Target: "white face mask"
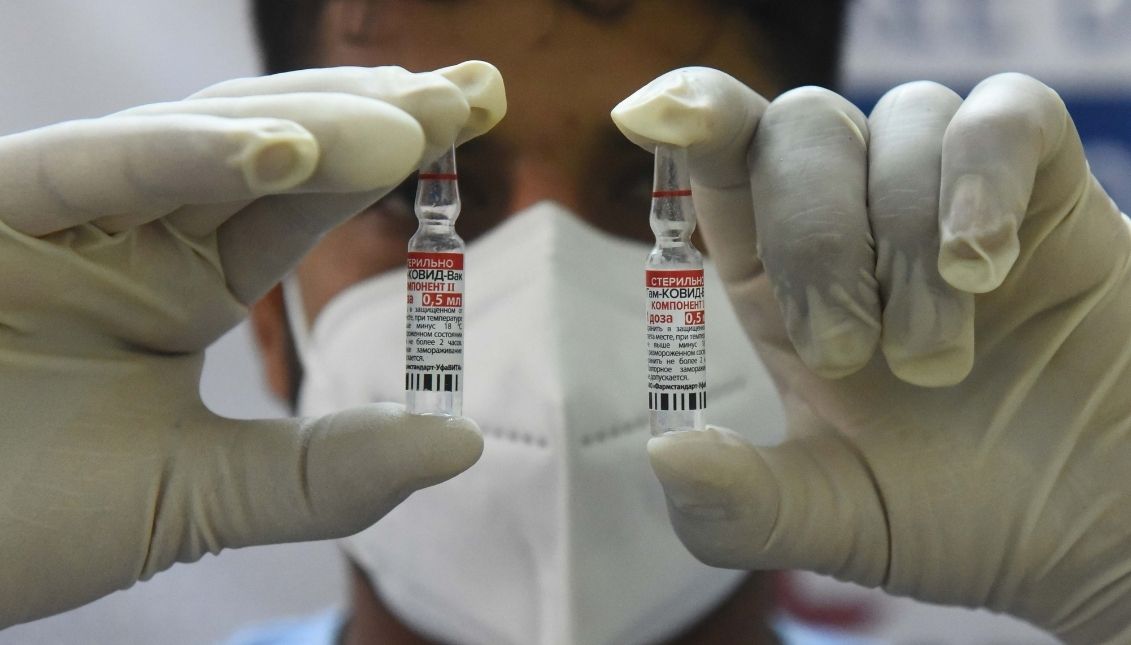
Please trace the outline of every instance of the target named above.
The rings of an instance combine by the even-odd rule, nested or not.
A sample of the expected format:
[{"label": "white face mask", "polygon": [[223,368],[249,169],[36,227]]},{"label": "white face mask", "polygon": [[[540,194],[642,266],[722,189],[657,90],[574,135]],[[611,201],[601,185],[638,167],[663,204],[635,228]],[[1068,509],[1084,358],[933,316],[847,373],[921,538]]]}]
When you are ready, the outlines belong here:
[{"label": "white face mask", "polygon": [[[662,492],[650,469],[645,447],[649,434],[645,378],[643,261],[650,247],[603,234],[552,203],[542,203],[514,217],[470,246],[466,256],[465,413],[480,424],[487,444],[480,462],[449,482],[417,492],[370,529],[345,540],[345,549],[368,574],[392,612],[419,632],[443,642],[538,645],[654,642],[678,634],[723,601],[743,578],[743,573],[709,568],[690,557],[669,526]],[[393,271],[356,285],[337,296],[318,317],[311,336],[298,343],[306,371],[299,401],[302,414],[320,414],[371,401],[403,401],[405,282],[403,271]],[[708,420],[734,428],[758,428],[762,442],[774,440],[785,424],[771,381],[753,352],[708,265]]]}]

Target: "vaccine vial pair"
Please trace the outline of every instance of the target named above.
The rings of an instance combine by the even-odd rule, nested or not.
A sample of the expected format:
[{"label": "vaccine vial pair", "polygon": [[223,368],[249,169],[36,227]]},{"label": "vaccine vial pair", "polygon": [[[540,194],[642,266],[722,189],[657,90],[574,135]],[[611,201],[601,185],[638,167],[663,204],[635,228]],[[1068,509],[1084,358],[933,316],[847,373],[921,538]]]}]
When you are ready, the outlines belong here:
[{"label": "vaccine vial pair", "polygon": [[[645,265],[648,406],[652,434],[702,429],[706,402],[705,308],[702,256],[690,240],[696,224],[690,184],[686,149],[658,145],[655,154],[655,174],[649,223],[656,241]],[[405,384],[407,409],[414,414],[458,415],[462,414],[463,352],[464,243],[453,228],[461,210],[454,148],[419,170],[415,209],[420,226],[408,244]]]}]

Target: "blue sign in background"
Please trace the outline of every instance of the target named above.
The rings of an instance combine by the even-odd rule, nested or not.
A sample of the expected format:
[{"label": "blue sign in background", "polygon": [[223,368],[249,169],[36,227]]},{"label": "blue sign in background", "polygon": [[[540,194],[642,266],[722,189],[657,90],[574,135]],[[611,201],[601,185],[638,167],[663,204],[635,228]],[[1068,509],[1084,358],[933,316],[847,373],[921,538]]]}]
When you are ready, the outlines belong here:
[{"label": "blue sign in background", "polygon": [[1107,97],[1065,96],[1065,100],[1080,132],[1094,173],[1108,192],[1125,213],[1131,211],[1131,95],[1121,100]]}]

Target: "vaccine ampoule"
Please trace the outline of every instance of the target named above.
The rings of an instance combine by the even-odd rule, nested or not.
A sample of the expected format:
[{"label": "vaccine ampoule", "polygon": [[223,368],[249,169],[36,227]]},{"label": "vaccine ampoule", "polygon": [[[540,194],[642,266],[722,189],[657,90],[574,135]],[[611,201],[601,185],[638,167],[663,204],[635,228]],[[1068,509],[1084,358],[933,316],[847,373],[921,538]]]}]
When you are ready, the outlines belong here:
[{"label": "vaccine ampoule", "polygon": [[415,210],[419,222],[417,231],[408,242],[406,340],[406,407],[411,414],[462,415],[463,365],[463,337],[464,243],[453,228],[461,210],[454,147],[438,159],[421,167],[419,171]]},{"label": "vaccine ampoule", "polygon": [[657,241],[646,262],[648,378],[648,396],[651,430],[654,436],[669,432],[703,429],[706,404],[706,349],[703,266],[701,253],[695,248],[690,239],[697,222],[692,200],[686,149],[661,144],[655,150],[655,174],[649,223]]}]

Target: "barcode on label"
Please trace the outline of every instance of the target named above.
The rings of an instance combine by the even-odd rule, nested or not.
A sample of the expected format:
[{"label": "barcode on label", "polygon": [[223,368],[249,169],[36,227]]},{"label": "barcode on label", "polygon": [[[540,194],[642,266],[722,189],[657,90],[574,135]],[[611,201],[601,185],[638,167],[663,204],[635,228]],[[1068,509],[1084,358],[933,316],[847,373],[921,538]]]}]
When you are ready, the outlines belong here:
[{"label": "barcode on label", "polygon": [[702,410],[706,408],[706,391],[670,393],[653,392],[649,391],[649,410],[661,411]]},{"label": "barcode on label", "polygon": [[453,392],[460,391],[460,374],[452,373],[435,372],[431,373],[409,372],[406,376],[405,389],[413,391],[434,391]]}]

